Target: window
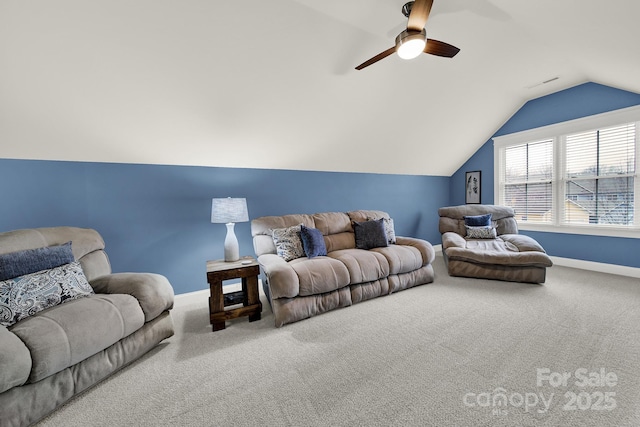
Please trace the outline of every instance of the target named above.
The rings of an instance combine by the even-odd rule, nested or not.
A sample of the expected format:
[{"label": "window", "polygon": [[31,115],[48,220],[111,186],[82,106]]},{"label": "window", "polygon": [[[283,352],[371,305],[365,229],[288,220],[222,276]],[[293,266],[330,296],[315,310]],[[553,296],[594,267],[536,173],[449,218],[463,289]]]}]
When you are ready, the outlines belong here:
[{"label": "window", "polygon": [[640,184],[637,178],[640,124],[640,106],[504,136],[494,138],[496,203],[513,207],[520,227],[526,229],[592,234],[620,235],[619,230],[640,231],[640,219],[637,214],[639,207]]},{"label": "window", "polygon": [[513,207],[516,212],[517,219],[521,221],[544,222],[549,222],[549,216],[552,211],[553,155],[553,139],[512,146],[505,149],[504,188],[503,204]]},{"label": "window", "polygon": [[591,224],[633,226],[634,220],[634,194],[636,122],[624,125],[575,134],[567,135],[565,141],[565,203],[564,222],[570,224]]}]

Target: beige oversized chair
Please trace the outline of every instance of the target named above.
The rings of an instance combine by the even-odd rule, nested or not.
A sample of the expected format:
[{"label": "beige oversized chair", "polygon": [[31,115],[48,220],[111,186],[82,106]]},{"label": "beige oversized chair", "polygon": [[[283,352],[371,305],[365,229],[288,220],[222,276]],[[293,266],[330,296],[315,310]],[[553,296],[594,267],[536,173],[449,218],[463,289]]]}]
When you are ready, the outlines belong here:
[{"label": "beige oversized chair", "polygon": [[[103,238],[96,230],[76,227],[51,227],[0,232],[0,270],[4,277],[9,269],[21,263],[33,268],[34,260],[29,258],[29,250],[42,251],[45,263],[53,256],[51,251],[57,251],[56,259],[44,270],[24,275],[22,280],[32,280],[31,286],[21,285],[21,304],[10,305],[10,298],[2,299],[0,322],[0,426],[27,426],[35,423],[75,396],[140,358],[165,339],[174,335],[174,326],[169,310],[173,307],[174,291],[167,278],[159,274],[131,272],[112,273]],[[62,300],[62,291],[55,292],[64,283],[67,290],[85,280],[93,291],[80,298]],[[10,309],[24,307],[30,308],[30,315],[10,325],[6,325],[14,316]],[[69,243],[72,254],[64,262],[74,261],[60,267],[60,250]],[[10,279],[2,279],[3,286],[12,290],[11,297],[17,294],[15,282]],[[34,309],[45,302],[50,306],[39,311]],[[79,262],[82,271],[76,270]]]},{"label": "beige oversized chair", "polygon": [[[538,242],[529,236],[518,234],[518,228],[513,209],[505,206],[491,205],[462,205],[460,206],[443,207],[439,209],[439,230],[442,235],[442,251],[449,275],[467,277],[533,283],[545,283],[546,268],[552,266],[552,261]],[[467,235],[465,224],[465,216],[475,216],[491,214],[491,225],[496,231],[494,238],[472,238]]]}]

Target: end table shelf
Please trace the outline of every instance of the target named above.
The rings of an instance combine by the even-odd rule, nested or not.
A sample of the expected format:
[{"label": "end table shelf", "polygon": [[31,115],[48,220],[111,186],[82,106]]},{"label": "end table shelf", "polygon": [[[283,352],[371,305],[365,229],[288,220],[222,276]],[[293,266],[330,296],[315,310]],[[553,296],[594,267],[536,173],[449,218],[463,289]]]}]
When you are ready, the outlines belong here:
[{"label": "end table shelf", "polygon": [[[248,315],[250,323],[261,319],[262,304],[259,297],[258,286],[258,277],[260,273],[259,265],[253,257],[243,257],[239,261],[229,262],[222,260],[207,261],[207,280],[210,286],[210,296],[209,301],[210,321],[213,331],[225,329],[225,321]],[[223,289],[223,280],[242,279],[242,290],[224,294]],[[241,304],[241,307],[229,309],[224,307]]]}]

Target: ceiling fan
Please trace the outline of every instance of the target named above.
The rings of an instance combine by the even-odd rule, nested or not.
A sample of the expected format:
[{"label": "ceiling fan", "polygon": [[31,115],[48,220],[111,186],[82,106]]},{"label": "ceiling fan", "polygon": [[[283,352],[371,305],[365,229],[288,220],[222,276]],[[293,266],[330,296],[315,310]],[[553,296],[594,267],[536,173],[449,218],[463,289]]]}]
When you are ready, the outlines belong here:
[{"label": "ceiling fan", "polygon": [[385,58],[395,52],[403,59],[412,59],[416,57],[421,53],[425,53],[450,58],[455,56],[460,50],[460,49],[447,43],[432,39],[427,39],[425,27],[428,18],[433,4],[433,0],[415,0],[405,4],[402,9],[403,14],[408,18],[407,28],[396,37],[395,46],[386,50],[357,66],[355,70],[360,70]]}]

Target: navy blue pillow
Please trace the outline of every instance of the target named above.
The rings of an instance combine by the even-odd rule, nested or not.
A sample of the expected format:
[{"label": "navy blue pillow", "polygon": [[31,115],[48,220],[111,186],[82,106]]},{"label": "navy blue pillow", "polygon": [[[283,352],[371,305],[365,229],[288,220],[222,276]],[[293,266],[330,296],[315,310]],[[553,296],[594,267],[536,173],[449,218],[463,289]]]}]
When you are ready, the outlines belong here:
[{"label": "navy blue pillow", "polygon": [[488,213],[490,214],[471,216],[464,216],[465,226],[480,227],[491,226],[492,213]]},{"label": "navy blue pillow", "polygon": [[45,247],[14,252],[0,255],[0,282],[29,274],[58,267],[75,261],[72,251],[71,241],[62,245]]},{"label": "navy blue pillow", "polygon": [[362,222],[353,221],[352,225],[354,229],[356,248],[361,249],[370,249],[378,247],[384,247],[388,246],[388,242],[384,224],[384,218],[379,218],[381,219]]},{"label": "navy blue pillow", "polygon": [[301,224],[300,236],[303,244],[304,251],[308,258],[312,258],[318,256],[327,256],[327,251],[323,235],[318,229],[314,228],[309,228]]}]

